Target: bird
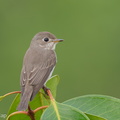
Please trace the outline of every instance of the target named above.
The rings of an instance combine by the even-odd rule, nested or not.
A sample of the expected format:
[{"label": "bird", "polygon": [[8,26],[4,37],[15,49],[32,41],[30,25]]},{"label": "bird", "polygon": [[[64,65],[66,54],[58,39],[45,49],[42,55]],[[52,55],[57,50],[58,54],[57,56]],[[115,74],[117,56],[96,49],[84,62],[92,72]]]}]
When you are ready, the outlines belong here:
[{"label": "bird", "polygon": [[39,91],[42,88],[46,88],[45,84],[46,82],[51,76],[56,64],[57,60],[56,56],[55,49],[57,43],[63,41],[63,39],[57,39],[56,36],[49,32],[40,32],[36,34],[32,39],[29,47],[28,50],[27,50],[23,60],[23,66],[21,72],[20,78],[21,94],[21,99],[19,104],[17,108],[17,110],[22,111],[27,109],[28,107],[29,101],[32,101],[35,96]]}]

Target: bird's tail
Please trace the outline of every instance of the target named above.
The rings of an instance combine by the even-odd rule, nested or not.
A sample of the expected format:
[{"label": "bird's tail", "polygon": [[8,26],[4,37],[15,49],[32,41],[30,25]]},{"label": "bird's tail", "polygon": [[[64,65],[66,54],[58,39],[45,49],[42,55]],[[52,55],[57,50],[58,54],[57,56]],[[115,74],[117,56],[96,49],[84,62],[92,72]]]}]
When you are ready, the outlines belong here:
[{"label": "bird's tail", "polygon": [[25,90],[22,96],[21,95],[21,100],[19,105],[17,109],[17,110],[22,111],[27,109],[28,108],[28,104],[30,100],[33,90],[33,87],[31,86],[27,86],[25,89]]}]

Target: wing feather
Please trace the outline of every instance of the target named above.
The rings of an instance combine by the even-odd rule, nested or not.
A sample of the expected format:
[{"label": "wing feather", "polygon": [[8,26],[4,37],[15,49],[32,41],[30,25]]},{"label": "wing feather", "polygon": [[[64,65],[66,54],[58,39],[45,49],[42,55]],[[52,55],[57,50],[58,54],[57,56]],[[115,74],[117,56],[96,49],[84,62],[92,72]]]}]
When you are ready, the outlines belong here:
[{"label": "wing feather", "polygon": [[[55,66],[56,62],[56,56],[54,51],[48,51],[51,53],[45,54],[47,53],[42,54],[38,54],[32,50],[33,51],[27,51],[27,52],[24,58],[24,62],[23,67],[21,73],[21,82],[22,92],[23,94],[26,83],[30,83],[28,84],[34,87],[37,86],[35,91],[33,91],[33,95],[38,92],[40,88],[42,88],[44,84],[48,78],[52,71]],[[35,53],[30,53],[33,52]]]},{"label": "wing feather", "polygon": [[54,56],[54,58],[47,60],[44,64],[43,62],[43,66],[39,68],[34,72],[33,73],[34,75],[30,77],[32,78],[29,78],[30,82],[31,85],[35,85],[40,84],[43,80],[45,83],[46,79],[43,78],[45,77],[46,78],[47,77],[48,78],[50,74],[56,63],[56,59]]}]

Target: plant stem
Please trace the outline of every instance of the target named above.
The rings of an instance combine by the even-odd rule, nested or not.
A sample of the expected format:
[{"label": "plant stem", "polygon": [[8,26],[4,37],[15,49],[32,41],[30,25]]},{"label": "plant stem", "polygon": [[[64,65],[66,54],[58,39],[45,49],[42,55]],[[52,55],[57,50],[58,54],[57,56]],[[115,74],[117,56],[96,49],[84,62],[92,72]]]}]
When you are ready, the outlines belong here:
[{"label": "plant stem", "polygon": [[34,111],[34,113],[35,113],[40,110],[43,109],[47,108],[49,106],[43,106],[38,108],[37,107]]},{"label": "plant stem", "polygon": [[26,111],[16,111],[18,112],[11,113],[7,118],[7,120],[10,120],[10,117],[14,115],[21,114],[29,115],[28,114]]},{"label": "plant stem", "polygon": [[55,101],[54,100],[53,96],[50,90],[47,90],[47,93],[50,98],[51,101]]},{"label": "plant stem", "polygon": [[21,93],[21,91],[16,91],[8,93],[4,95],[3,96],[5,97],[12,94]]},{"label": "plant stem", "polygon": [[31,120],[35,120],[34,112],[35,111],[31,110],[30,106],[28,106],[28,114],[31,119]]}]

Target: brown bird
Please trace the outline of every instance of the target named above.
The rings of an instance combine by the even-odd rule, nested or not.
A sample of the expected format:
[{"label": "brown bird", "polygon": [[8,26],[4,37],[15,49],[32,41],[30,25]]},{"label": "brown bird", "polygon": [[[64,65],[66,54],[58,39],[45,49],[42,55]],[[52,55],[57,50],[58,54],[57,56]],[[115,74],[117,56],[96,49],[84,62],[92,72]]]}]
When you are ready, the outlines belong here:
[{"label": "brown bird", "polygon": [[54,68],[56,64],[56,58],[55,47],[58,42],[63,41],[63,39],[58,39],[52,34],[48,32],[39,32],[34,36],[32,40],[29,48],[26,53],[24,57],[22,70],[21,73],[20,83],[21,87],[21,100],[19,105],[17,109],[20,111],[22,110],[26,110],[28,108],[28,104],[35,96],[41,88],[45,87],[45,85],[44,85],[47,80],[52,74]]}]

